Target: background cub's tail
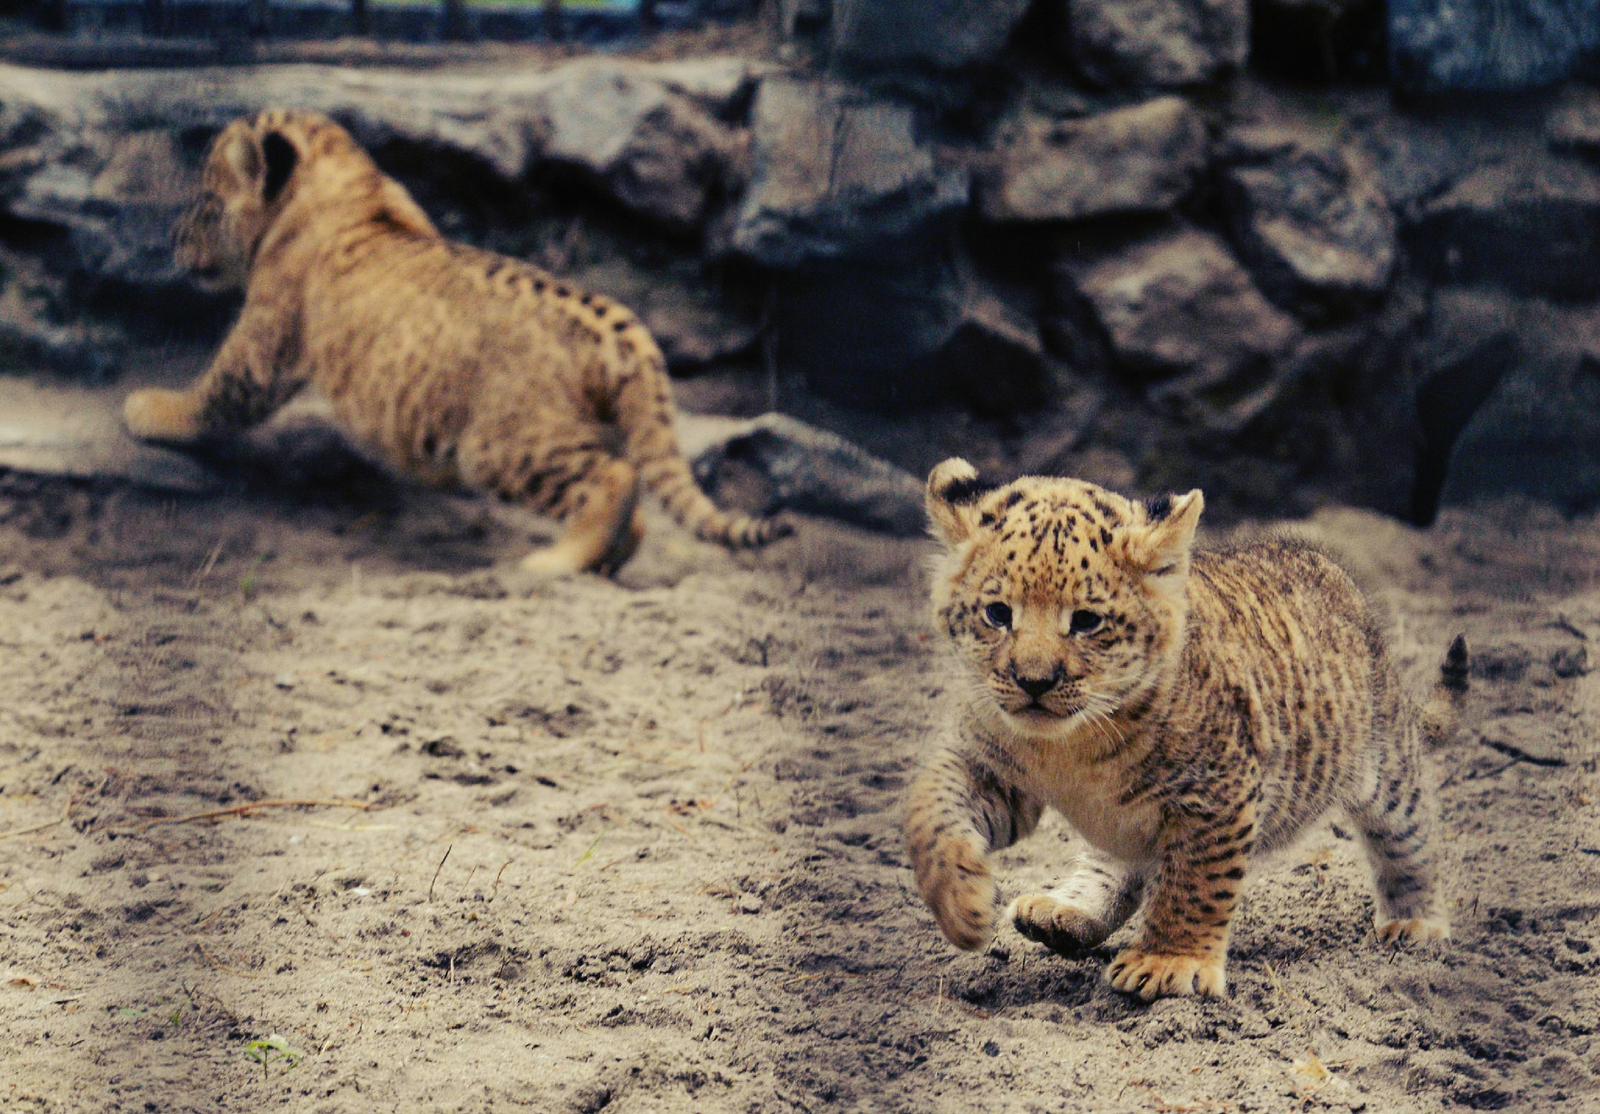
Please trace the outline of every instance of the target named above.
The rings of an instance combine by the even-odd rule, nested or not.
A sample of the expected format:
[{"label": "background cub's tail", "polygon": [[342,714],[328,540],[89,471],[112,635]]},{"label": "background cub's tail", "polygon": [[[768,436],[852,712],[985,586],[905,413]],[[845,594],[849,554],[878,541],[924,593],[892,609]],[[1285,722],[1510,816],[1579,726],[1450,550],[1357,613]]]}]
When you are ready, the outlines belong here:
[{"label": "background cub's tail", "polygon": [[700,538],[732,548],[756,548],[793,532],[790,525],[765,518],[730,514],[718,508],[699,487],[679,447],[673,427],[673,412],[668,376],[658,347],[643,326],[635,322],[616,341],[634,346],[633,359],[624,361],[615,386],[615,416],[625,435],[628,459],[634,464],[643,483],[655,493],[675,520]]},{"label": "background cub's tail", "polygon": [[1469,649],[1464,635],[1458,634],[1450,644],[1440,669],[1440,677],[1427,704],[1421,710],[1421,727],[1427,746],[1437,746],[1448,740],[1457,730],[1461,711],[1469,686]]}]

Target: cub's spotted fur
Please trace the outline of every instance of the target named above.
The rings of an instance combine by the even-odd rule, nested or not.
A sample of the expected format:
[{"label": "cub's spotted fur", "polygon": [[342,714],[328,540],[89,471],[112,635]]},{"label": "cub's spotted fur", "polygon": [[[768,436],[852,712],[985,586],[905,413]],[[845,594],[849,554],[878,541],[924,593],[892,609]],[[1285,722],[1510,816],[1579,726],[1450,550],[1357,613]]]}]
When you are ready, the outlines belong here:
[{"label": "cub's spotted fur", "polygon": [[993,933],[998,893],[985,858],[1031,833],[1046,805],[1057,807],[1091,846],[1059,889],[1014,900],[1005,913],[1021,932],[1065,955],[1098,946],[1145,903],[1144,933],[1114,957],[1108,975],[1114,988],[1143,997],[1224,993],[1228,926],[1251,858],[1284,844],[1334,806],[1346,810],[1360,833],[1378,882],[1378,938],[1398,943],[1449,936],[1436,876],[1432,797],[1421,760],[1423,740],[1453,732],[1467,684],[1466,641],[1452,642],[1432,702],[1420,710],[1401,693],[1381,636],[1349,575],[1321,553],[1302,543],[1277,539],[1223,552],[1190,552],[1204,500],[1199,491],[1140,504],[1076,479],[1025,478],[1000,488],[984,483],[964,460],[941,463],[928,479],[927,506],[944,551],[934,573],[933,610],[973,681],[952,744],[935,756],[911,789],[905,829],[919,887],[945,934],[960,948],[980,949]]},{"label": "cub's spotted fur", "polygon": [[429,481],[484,489],[567,520],[562,539],[524,562],[537,572],[616,568],[631,556],[642,533],[636,505],[640,481],[660,497],[674,517],[700,537],[732,547],[761,545],[781,531],[768,521],[729,516],[716,508],[697,487],[675,441],[668,379],[660,350],[637,317],[616,303],[572,286],[528,264],[444,240],[401,185],[384,175],[344,129],[314,112],[271,110],[231,123],[216,139],[205,163],[200,197],[175,230],[178,262],[215,286],[244,286],[245,307],[206,373],[187,391],[138,390],[124,404],[125,425],[139,438],[180,443],[235,432],[262,421],[310,382],[326,393],[346,430],[395,466]]}]

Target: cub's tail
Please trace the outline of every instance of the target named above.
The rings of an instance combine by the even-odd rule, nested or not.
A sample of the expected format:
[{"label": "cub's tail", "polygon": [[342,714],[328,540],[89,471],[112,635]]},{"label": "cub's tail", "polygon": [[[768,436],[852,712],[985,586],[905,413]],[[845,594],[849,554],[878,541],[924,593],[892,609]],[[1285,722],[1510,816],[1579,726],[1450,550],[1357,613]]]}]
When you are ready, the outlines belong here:
[{"label": "cub's tail", "polygon": [[614,322],[612,339],[618,350],[616,379],[613,385],[614,415],[624,434],[627,458],[637,467],[641,481],[658,496],[674,519],[699,538],[733,548],[755,548],[792,533],[792,526],[769,519],[723,512],[702,492],[681,452],[674,431],[670,384],[663,356],[645,326],[630,316]]},{"label": "cub's tail", "polygon": [[1459,724],[1460,713],[1469,687],[1469,648],[1464,635],[1458,634],[1452,641],[1441,664],[1439,680],[1421,713],[1421,726],[1424,739],[1429,746],[1438,746],[1453,736]]}]

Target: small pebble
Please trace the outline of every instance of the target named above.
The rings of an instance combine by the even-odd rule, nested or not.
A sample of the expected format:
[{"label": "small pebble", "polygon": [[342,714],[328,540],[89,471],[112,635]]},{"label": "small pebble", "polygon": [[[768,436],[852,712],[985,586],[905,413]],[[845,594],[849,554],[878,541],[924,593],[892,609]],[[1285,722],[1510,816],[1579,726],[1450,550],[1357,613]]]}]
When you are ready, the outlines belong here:
[{"label": "small pebble", "polygon": [[742,894],[738,901],[738,908],[741,913],[748,914],[757,914],[761,912],[763,907],[763,902],[758,896],[750,894]]},{"label": "small pebble", "polygon": [[295,681],[289,674],[285,673],[275,678],[274,683],[277,688],[284,690],[289,690],[295,688]]}]

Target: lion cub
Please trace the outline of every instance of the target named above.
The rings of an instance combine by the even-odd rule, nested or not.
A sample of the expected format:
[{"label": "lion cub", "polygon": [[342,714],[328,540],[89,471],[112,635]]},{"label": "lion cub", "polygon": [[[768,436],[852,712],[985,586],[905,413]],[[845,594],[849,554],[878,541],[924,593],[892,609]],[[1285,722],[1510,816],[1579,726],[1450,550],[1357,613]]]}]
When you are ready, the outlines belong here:
[{"label": "lion cub", "polygon": [[399,469],[433,482],[485,490],[567,520],[561,540],[523,562],[537,573],[617,568],[636,550],[642,530],[636,507],[640,482],[658,495],[674,518],[700,537],[732,547],[760,545],[786,531],[765,520],[729,516],[716,508],[697,486],[676,442],[668,377],[660,349],[637,317],[615,302],[576,288],[526,263],[446,241],[399,183],[384,175],[344,129],[315,112],[271,110],[231,123],[215,140],[205,162],[199,198],[175,229],[177,261],[214,288],[244,287],[245,305],[207,372],[187,391],[141,390],[127,398],[123,414],[129,432],[142,439],[182,443],[232,433],[261,422],[311,382],[328,396],[345,431]]},{"label": "lion cub", "polygon": [[1373,619],[1348,574],[1320,552],[1300,542],[1278,539],[1214,553],[1190,551],[1204,501],[1200,491],[1138,504],[1080,480],[1027,477],[1001,487],[982,482],[968,462],[952,458],[932,470],[925,496],[935,535],[944,543],[931,588],[936,619],[969,670],[972,684],[951,744],[933,758],[911,788],[905,827],[918,887],[947,937],[961,949],[981,949],[993,933],[998,892],[985,856],[1030,834],[1047,804],[1058,809],[1091,846],[1059,889],[1018,898],[1005,911],[1020,932],[1062,954],[1078,954],[1103,942],[1147,899],[1143,932],[1108,967],[1112,987],[1142,997],[1224,994],[1228,926],[1252,856],[1282,846],[1334,806],[1346,810],[1360,832],[1377,879],[1380,941],[1397,943],[1449,937],[1430,836],[1434,809],[1421,758],[1423,741],[1453,732],[1467,685],[1467,647],[1459,635],[1449,647],[1433,701],[1420,710],[1403,695]]}]

